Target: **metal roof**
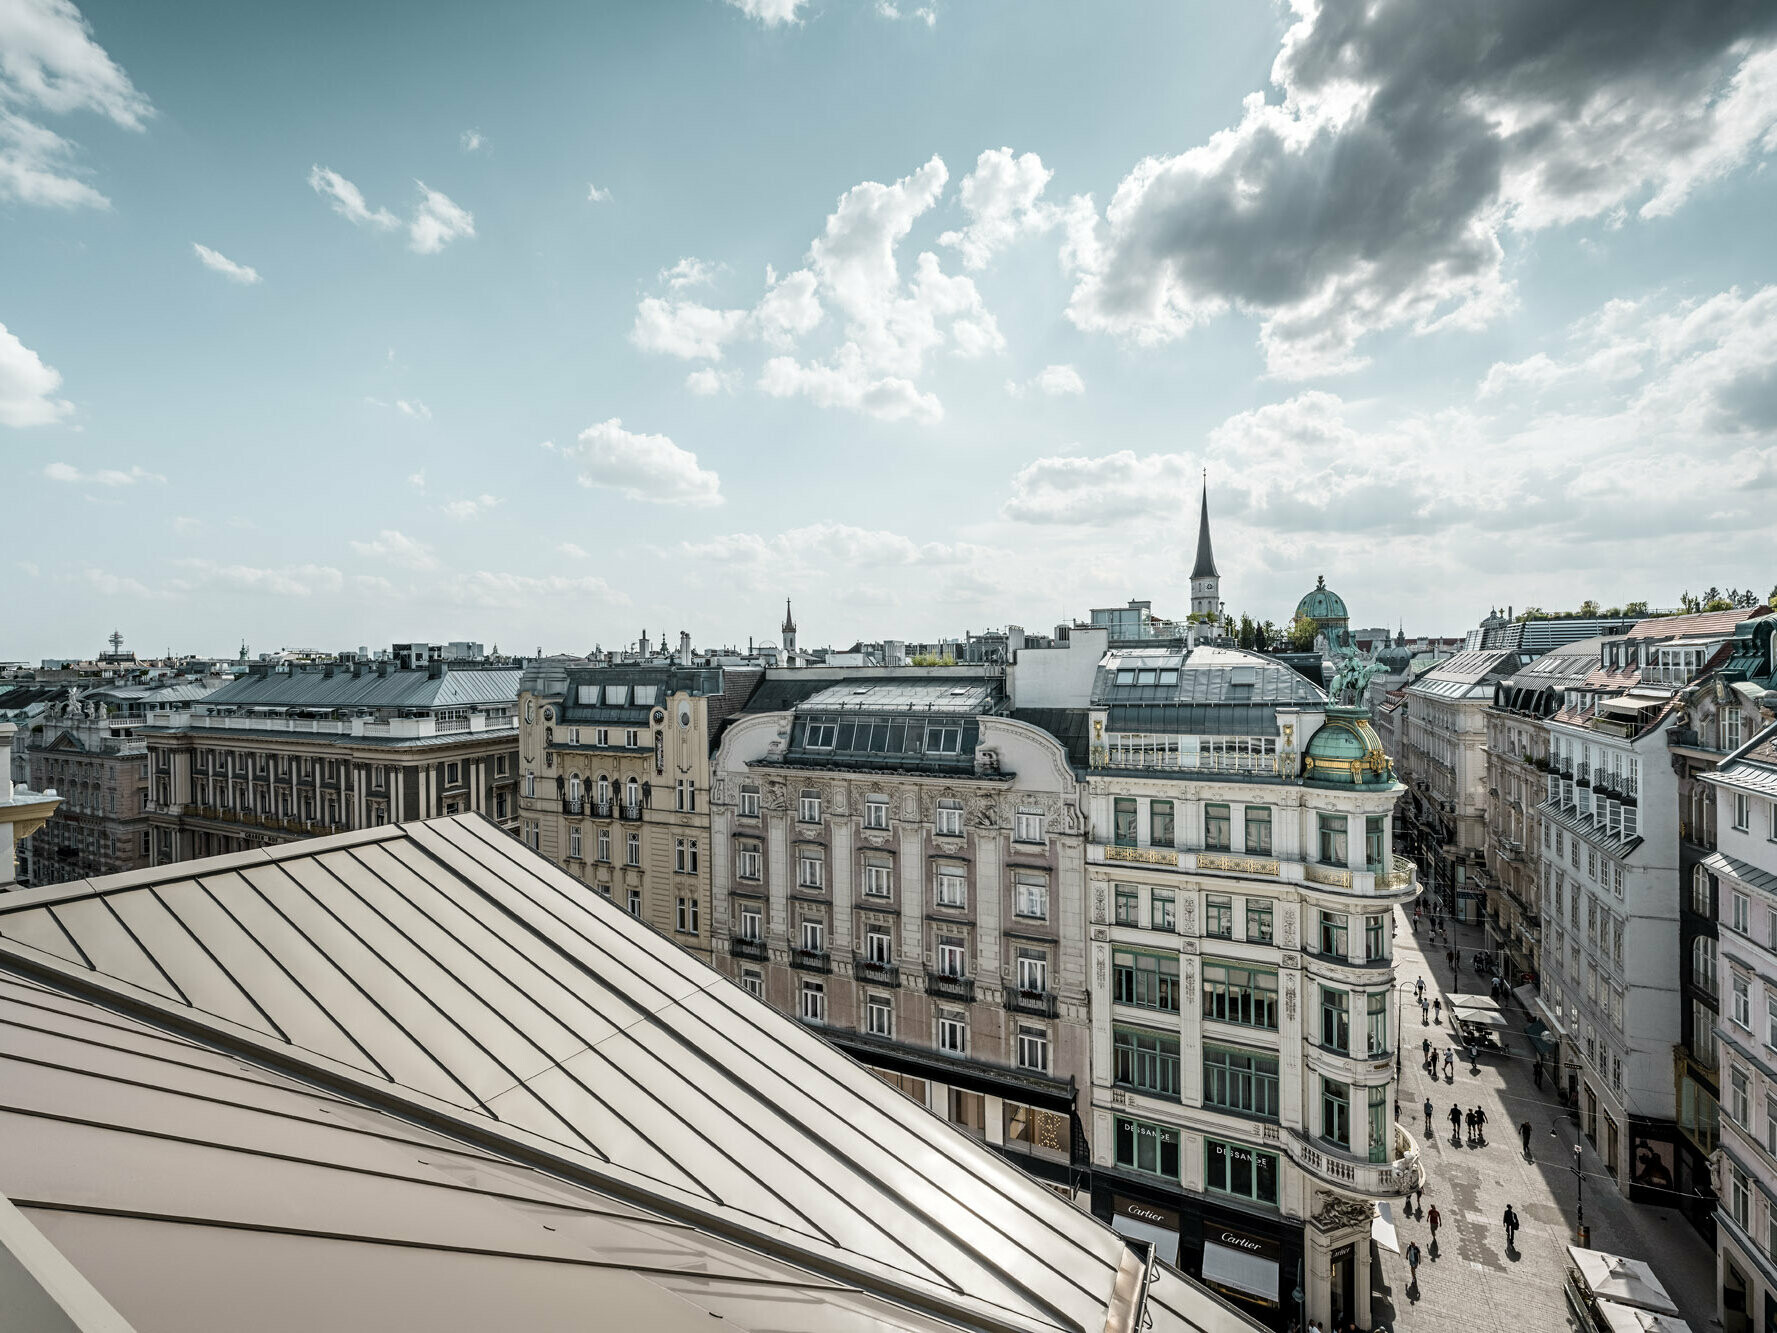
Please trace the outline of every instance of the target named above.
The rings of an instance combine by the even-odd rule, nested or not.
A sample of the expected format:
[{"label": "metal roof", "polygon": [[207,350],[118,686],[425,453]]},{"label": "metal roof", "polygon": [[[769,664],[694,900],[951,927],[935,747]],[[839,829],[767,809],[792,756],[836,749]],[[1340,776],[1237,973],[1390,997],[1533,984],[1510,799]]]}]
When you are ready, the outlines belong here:
[{"label": "metal roof", "polygon": [[831,685],[811,695],[795,705],[795,712],[806,714],[850,712],[972,715],[997,711],[1004,697],[997,680],[982,678],[956,678],[932,679],[890,677],[871,679],[867,678]]},{"label": "metal roof", "polygon": [[[0,1101],[0,1186],[125,1315],[151,1327],[234,1329],[250,1305],[255,1328],[581,1328],[591,1309],[606,1326],[681,1329],[720,1313],[746,1328],[1127,1328],[1143,1265],[1120,1237],[478,817],[457,816],[0,895]],[[1157,1329],[1252,1329],[1250,1322],[1181,1278],[1154,1312]]]},{"label": "metal roof", "polygon": [[1267,656],[1236,649],[1202,646],[1182,652],[1176,647],[1114,649],[1106,653],[1096,671],[1091,698],[1094,707],[1116,704],[1173,704],[1196,705],[1237,704],[1324,704],[1327,696],[1293,668]]},{"label": "metal roof", "polygon": [[435,676],[425,669],[395,670],[383,676],[373,667],[355,676],[349,666],[335,669],[309,668],[249,674],[209,694],[202,702],[212,709],[224,707],[314,710],[453,707],[516,702],[521,672],[519,668],[453,668]]}]

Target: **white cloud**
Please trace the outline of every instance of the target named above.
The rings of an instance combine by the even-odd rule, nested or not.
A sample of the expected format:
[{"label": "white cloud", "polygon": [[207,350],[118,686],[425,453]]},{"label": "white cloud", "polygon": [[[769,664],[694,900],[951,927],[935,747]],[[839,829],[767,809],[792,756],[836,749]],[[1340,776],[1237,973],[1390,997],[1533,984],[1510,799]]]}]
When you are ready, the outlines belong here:
[{"label": "white cloud", "polygon": [[427,487],[424,468],[408,476],[408,484],[419,492],[424,493]]},{"label": "white cloud", "polygon": [[92,38],[91,27],[69,0],[17,0],[0,6],[0,197],[48,207],[110,207],[105,195],[78,178],[73,144],[26,114],[31,111],[59,115],[90,111],[125,129],[139,132],[154,112],[148,100]]},{"label": "white cloud", "polygon": [[570,542],[558,543],[555,549],[560,554],[571,559],[578,559],[582,560],[590,558],[589,553],[577,544]]},{"label": "white cloud", "polygon": [[921,392],[911,380],[897,376],[873,376],[856,344],[846,344],[827,364],[801,363],[785,355],[766,361],[758,387],[772,397],[806,396],[820,407],[840,407],[874,416],[884,421],[912,420],[920,424],[934,424],[943,418],[943,407],[936,395]]},{"label": "white cloud", "polygon": [[1024,236],[1037,234],[1052,228],[1061,217],[1058,210],[1039,201],[1053,174],[1034,152],[1017,156],[1008,147],[981,152],[974,170],[964,177],[959,189],[960,204],[970,221],[965,228],[943,234],[939,243],[959,249],[966,268],[983,269],[995,255]]},{"label": "white cloud", "polygon": [[480,517],[502,503],[502,498],[484,494],[480,496],[446,502],[440,508],[441,512],[454,519],[465,520]]},{"label": "white cloud", "polygon": [[1183,513],[1193,473],[1188,459],[1174,453],[1139,456],[1129,449],[1098,457],[1058,456],[1039,458],[1021,469],[1012,480],[1012,494],[1003,509],[1006,518],[1031,523],[1102,524],[1138,517]]},{"label": "white cloud", "polygon": [[139,466],[132,466],[129,470],[105,469],[83,472],[68,463],[54,462],[45,466],[44,475],[47,479],[61,483],[97,485],[112,488],[128,486],[146,482],[164,483],[166,478],[162,475],[147,471]]},{"label": "white cloud", "polygon": [[273,596],[307,598],[312,596],[337,594],[344,586],[344,575],[336,568],[314,564],[268,568],[220,562],[204,559],[182,559],[174,562],[175,566],[185,571],[190,577],[173,581],[173,590],[188,592],[204,586],[217,586],[243,592],[268,594]]},{"label": "white cloud", "polygon": [[474,153],[480,150],[485,144],[484,136],[477,129],[469,129],[462,132],[460,136],[460,145],[463,152]]},{"label": "white cloud", "polygon": [[738,381],[738,372],[723,372],[707,367],[688,373],[685,383],[687,390],[698,396],[711,396],[721,393],[732,393]]},{"label": "white cloud", "polygon": [[581,485],[616,489],[628,500],[708,508],[722,503],[718,474],[700,466],[695,454],[679,447],[667,436],[638,434],[624,430],[619,419],[613,418],[581,431],[576,444],[561,451],[577,461]]},{"label": "white cloud", "polygon": [[177,516],[171,521],[175,532],[183,534],[193,533],[201,530],[203,526],[202,521],[194,517],[188,516]]},{"label": "white cloud", "polygon": [[591,576],[533,576],[502,572],[477,571],[472,573],[452,576],[442,581],[439,591],[447,599],[464,605],[508,610],[513,607],[543,601],[554,603],[582,600],[613,606],[627,605],[630,599],[613,589],[604,579]]},{"label": "white cloud", "polygon": [[764,27],[772,27],[784,24],[796,24],[802,21],[799,11],[808,0],[727,0],[728,4],[761,23]]},{"label": "white cloud", "polygon": [[813,331],[823,319],[823,311],[817,295],[817,281],[814,274],[805,269],[792,272],[779,281],[768,267],[767,274],[767,291],[753,311],[752,326],[764,343],[772,348],[785,349],[792,347],[797,339]]},{"label": "white cloud", "polygon": [[165,591],[153,589],[133,577],[117,575],[94,567],[86,567],[80,573],[79,578],[94,593],[101,596],[125,596],[137,599],[157,600],[166,597]]},{"label": "white cloud", "polygon": [[193,248],[197,257],[204,266],[224,276],[234,282],[246,285],[258,284],[262,279],[257,270],[249,266],[238,264],[212,249],[194,242]]},{"label": "white cloud", "polygon": [[923,22],[929,27],[934,26],[937,18],[935,6],[924,6],[903,10],[900,5],[890,0],[877,0],[876,13],[881,17],[892,20],[906,19]]},{"label": "white cloud", "polygon": [[711,284],[719,268],[694,257],[684,257],[671,267],[660,271],[658,279],[674,291],[694,286]]},{"label": "white cloud", "polygon": [[61,385],[62,377],[55,369],[44,364],[37,354],[26,346],[0,323],[0,424],[18,428],[54,423],[74,411],[72,403],[54,396]]},{"label": "white cloud", "polygon": [[354,552],[364,557],[386,561],[399,567],[416,570],[435,569],[437,561],[429,546],[396,530],[382,529],[374,540],[366,541],[353,540],[349,543]]},{"label": "white cloud", "polygon": [[473,216],[441,192],[432,190],[422,182],[416,182],[422,197],[409,225],[410,249],[419,254],[438,254],[452,239],[471,238],[475,235]]},{"label": "white cloud", "polygon": [[598,203],[609,202],[613,196],[608,188],[602,188],[594,184],[589,183],[587,197],[589,202]]},{"label": "white cloud", "polygon": [[1186,152],[1144,159],[1122,180],[1102,218],[1088,197],[1069,205],[1064,259],[1078,277],[1068,312],[1078,327],[1159,344],[1236,308],[1259,319],[1259,339],[1272,375],[1296,377],[1349,371],[1365,363],[1359,344],[1377,330],[1475,328],[1512,306],[1503,235],[1620,213],[1640,199],[1643,217],[1667,213],[1696,187],[1777,146],[1777,9],[1754,4],[1706,7],[1690,19],[1671,9],[1654,16],[1612,0],[1574,0],[1559,6],[1505,5],[1474,10],[1467,23],[1433,23],[1414,6],[1347,0],[1292,0],[1296,16],[1271,72],[1279,96],[1249,95],[1239,122]]},{"label": "white cloud", "polygon": [[[451,241],[475,236],[473,216],[441,192],[433,190],[422,181],[415,181],[420,197],[406,226],[410,249],[419,254],[436,254]],[[309,183],[317,193],[330,200],[335,211],[355,224],[389,232],[402,226],[401,220],[385,208],[370,209],[357,186],[333,170],[314,164],[308,177]]]},{"label": "white cloud", "polygon": [[1037,392],[1048,396],[1079,395],[1085,392],[1084,381],[1072,364],[1052,364],[1024,383],[1008,380],[1005,387],[1008,393],[1015,397],[1022,396],[1028,392]]},{"label": "white cloud", "polygon": [[403,415],[416,420],[430,420],[432,416],[431,410],[422,400],[396,400],[395,407]]},{"label": "white cloud", "polygon": [[630,339],[639,349],[690,359],[721,360],[723,345],[740,336],[745,329],[748,312],[741,310],[720,310],[696,303],[649,297],[639,303]]},{"label": "white cloud", "polygon": [[369,209],[361,192],[353,183],[329,168],[324,168],[318,165],[312,165],[308,180],[311,188],[329,200],[335,211],[356,225],[369,225],[378,229],[389,230],[399,226],[399,220],[386,209],[379,208],[373,211]]}]

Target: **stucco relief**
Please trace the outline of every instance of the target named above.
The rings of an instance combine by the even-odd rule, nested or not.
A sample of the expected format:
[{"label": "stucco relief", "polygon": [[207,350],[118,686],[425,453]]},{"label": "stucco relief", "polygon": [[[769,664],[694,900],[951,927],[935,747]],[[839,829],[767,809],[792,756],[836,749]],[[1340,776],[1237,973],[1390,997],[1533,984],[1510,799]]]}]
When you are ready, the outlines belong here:
[{"label": "stucco relief", "polygon": [[1093,921],[1096,923],[1108,923],[1107,896],[1105,887],[1101,884],[1094,887]]},{"label": "stucco relief", "polygon": [[1319,1227],[1328,1231],[1358,1226],[1369,1227],[1373,1220],[1373,1210],[1369,1203],[1348,1198],[1330,1191],[1318,1190],[1315,1195],[1316,1205],[1313,1216]]},{"label": "stucco relief", "polygon": [[1194,957],[1184,956],[1181,961],[1182,984],[1187,995],[1194,992],[1196,983],[1196,961]]},{"label": "stucco relief", "polygon": [[1282,915],[1282,923],[1281,946],[1284,950],[1293,950],[1297,948],[1297,927],[1296,910],[1294,906],[1289,906],[1284,908]]},{"label": "stucco relief", "polygon": [[1294,1021],[1296,1014],[1296,982],[1293,975],[1286,978],[1285,987],[1285,1012],[1287,1020]]},{"label": "stucco relief", "polygon": [[782,780],[773,779],[766,784],[762,796],[763,805],[769,810],[781,812],[787,808],[788,800],[786,785]]},{"label": "stucco relief", "polygon": [[1100,989],[1108,985],[1108,966],[1105,948],[1101,947],[1094,950],[1095,960],[1095,972],[1096,984]]},{"label": "stucco relief", "polygon": [[990,797],[972,797],[967,804],[967,818],[969,823],[976,828],[989,829],[997,827],[1000,822],[995,800]]},{"label": "stucco relief", "polygon": [[850,794],[849,785],[842,783],[826,784],[823,794],[823,801],[833,815],[842,816],[848,815],[850,811]]},{"label": "stucco relief", "polygon": [[1191,893],[1186,893],[1178,904],[1179,912],[1179,932],[1187,936],[1192,936],[1196,935],[1195,918],[1195,895]]}]

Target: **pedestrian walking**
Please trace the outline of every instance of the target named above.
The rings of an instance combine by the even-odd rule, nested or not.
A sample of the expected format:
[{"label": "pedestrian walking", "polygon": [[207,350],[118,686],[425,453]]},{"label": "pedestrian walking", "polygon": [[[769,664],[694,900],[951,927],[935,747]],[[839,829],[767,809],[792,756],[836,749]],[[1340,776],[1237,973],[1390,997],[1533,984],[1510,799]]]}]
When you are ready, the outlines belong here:
[{"label": "pedestrian walking", "polygon": [[1423,1002],[1425,997],[1425,982],[1423,977],[1416,978],[1415,989],[1416,997]]},{"label": "pedestrian walking", "polygon": [[1440,1026],[1441,1024],[1441,999],[1434,999],[1432,1005],[1435,1019]]},{"label": "pedestrian walking", "polygon": [[[1423,1202],[1423,1183],[1415,1186],[1415,1204],[1423,1216],[1424,1211]],[[1429,1122],[1429,1099],[1428,1101],[1428,1124]]]},{"label": "pedestrian walking", "polygon": [[1515,1237],[1520,1225],[1518,1217],[1509,1203],[1503,1215],[1503,1223],[1506,1233],[1507,1243],[1506,1247],[1508,1252],[1515,1250]]},{"label": "pedestrian walking", "polygon": [[1460,1138],[1462,1126],[1462,1111],[1454,1103],[1449,1113],[1449,1119],[1452,1126],[1452,1136],[1454,1142]]},{"label": "pedestrian walking", "polygon": [[1422,1014],[1422,1026],[1430,1024],[1430,1004],[1422,994],[1418,1001]]},{"label": "pedestrian walking", "polygon": [[1484,1129],[1487,1117],[1483,1107],[1477,1106],[1474,1110],[1477,1142],[1485,1143]]},{"label": "pedestrian walking", "polygon": [[1405,1257],[1410,1269],[1410,1283],[1416,1283],[1417,1277],[1417,1270],[1421,1256],[1420,1248],[1416,1242],[1410,1242],[1405,1253]]},{"label": "pedestrian walking", "polygon": [[1426,1133],[1429,1135],[1431,1131],[1433,1112],[1433,1103],[1428,1096],[1424,1102],[1423,1108],[1425,1120]]},{"label": "pedestrian walking", "polygon": [[1466,1142],[1472,1145],[1475,1137],[1476,1123],[1474,1110],[1471,1109],[1464,1113],[1463,1121],[1464,1127],[1464,1138]]},{"label": "pedestrian walking", "polygon": [[1434,1244],[1441,1221],[1441,1216],[1435,1204],[1427,1211],[1426,1218]]},{"label": "pedestrian walking", "polygon": [[1444,1055],[1444,1074],[1447,1079],[1453,1079],[1453,1051],[1447,1049]]},{"label": "pedestrian walking", "polygon": [[1540,1090],[1543,1079],[1543,1071],[1540,1059],[1533,1061],[1533,1078],[1536,1088]]}]

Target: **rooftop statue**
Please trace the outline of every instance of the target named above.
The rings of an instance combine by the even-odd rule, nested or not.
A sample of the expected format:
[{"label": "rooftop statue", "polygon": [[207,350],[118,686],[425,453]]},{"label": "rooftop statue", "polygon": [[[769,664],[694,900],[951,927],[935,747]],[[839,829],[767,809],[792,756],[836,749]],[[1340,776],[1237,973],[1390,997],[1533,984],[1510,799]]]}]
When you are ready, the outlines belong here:
[{"label": "rooftop statue", "polygon": [[1361,704],[1370,682],[1382,669],[1382,663],[1363,659],[1355,650],[1347,650],[1338,661],[1337,669],[1330,687],[1330,692],[1339,703]]}]

